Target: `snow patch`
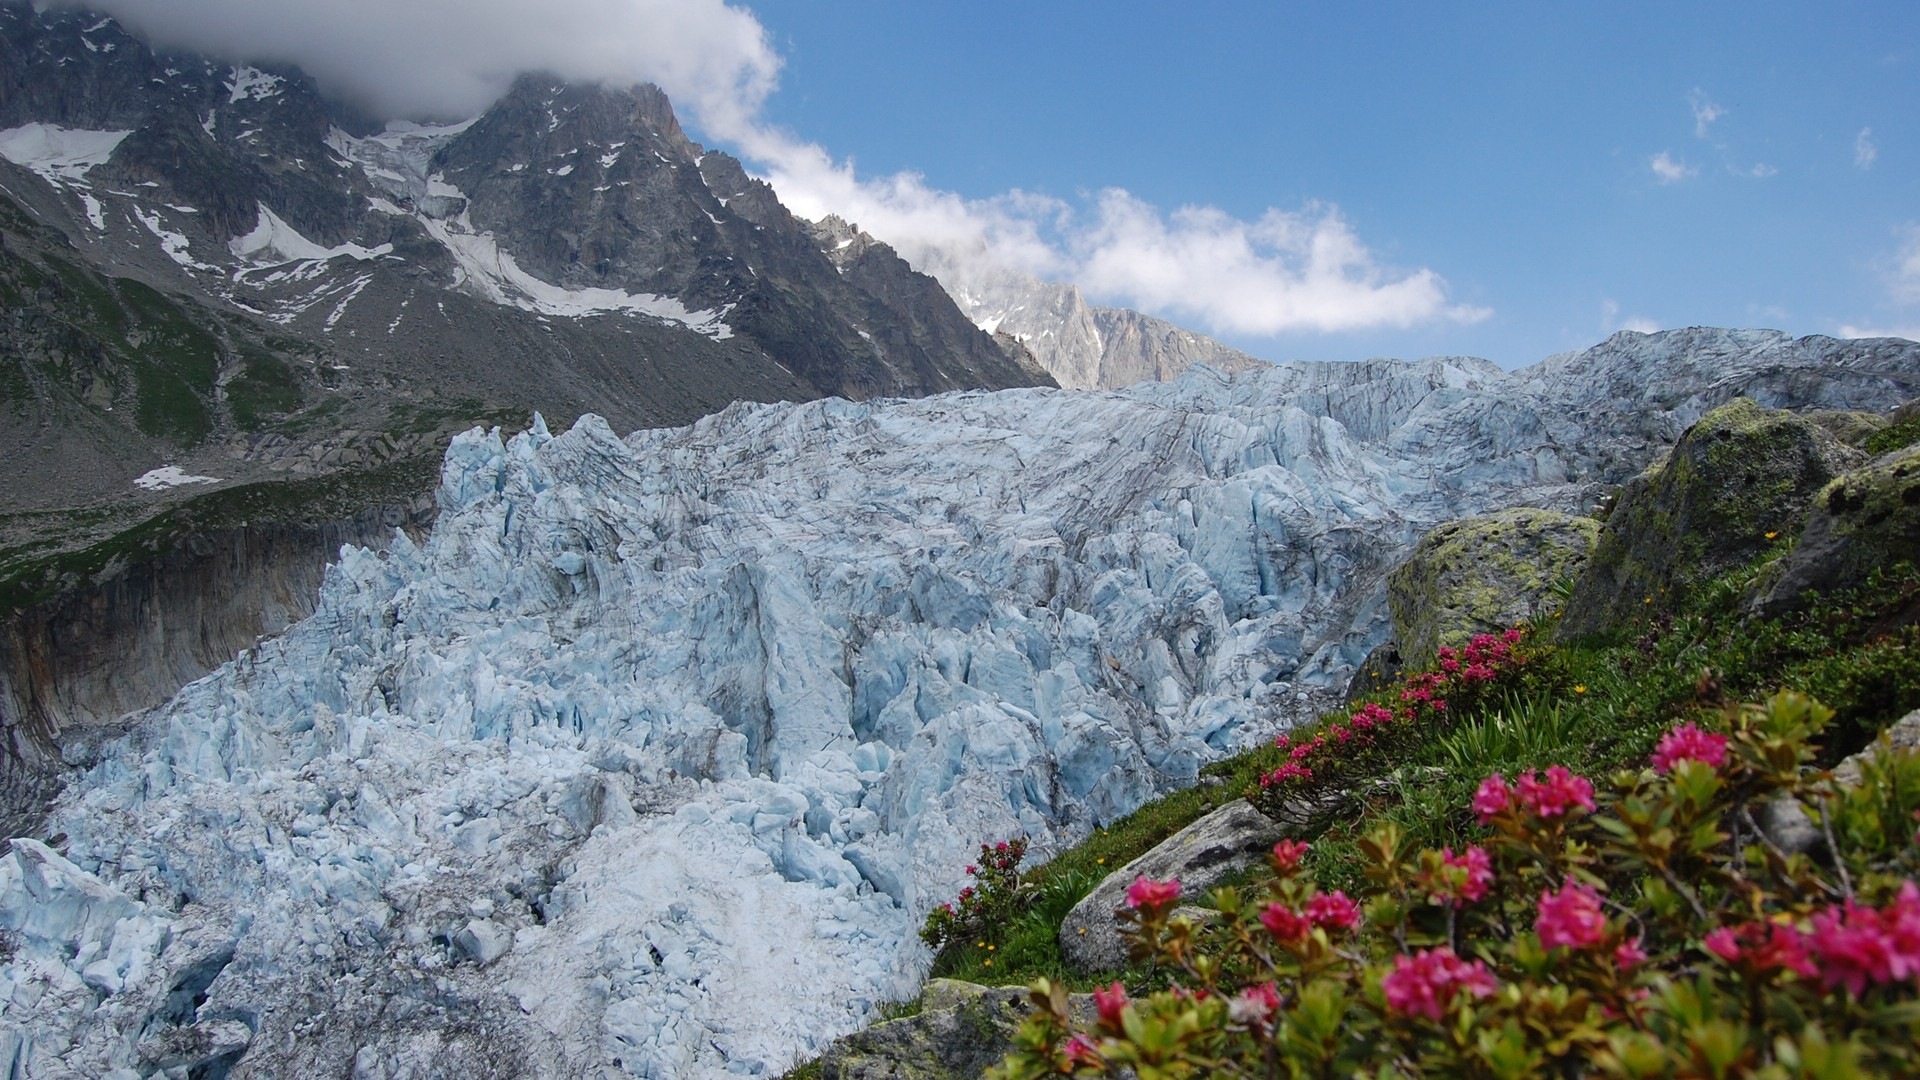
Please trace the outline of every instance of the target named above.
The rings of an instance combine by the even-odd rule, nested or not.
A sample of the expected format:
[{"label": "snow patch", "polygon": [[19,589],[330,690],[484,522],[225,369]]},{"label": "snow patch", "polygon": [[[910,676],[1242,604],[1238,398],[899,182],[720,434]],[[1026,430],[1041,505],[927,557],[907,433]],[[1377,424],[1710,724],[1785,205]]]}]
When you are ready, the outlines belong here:
[{"label": "snow patch", "polygon": [[367,261],[392,252],[392,244],[384,244],[370,249],[350,242],[330,248],[309,240],[263,204],[258,204],[257,226],[244,236],[234,238],[228,246],[235,256],[259,266],[271,266],[306,260],[324,261],[340,257],[349,257],[359,261]]},{"label": "snow patch", "polygon": [[168,465],[151,470],[134,479],[133,485],[148,490],[156,490],[187,485],[220,482],[221,478],[206,476],[187,475],[177,466]]},{"label": "snow patch", "polygon": [[248,65],[243,65],[234,68],[226,86],[230,93],[229,104],[236,104],[246,100],[263,100],[281,94],[284,81],[282,77],[270,74]]},{"label": "snow patch", "polygon": [[107,161],[120,143],[130,134],[131,130],[103,130],[71,129],[49,124],[33,123],[0,132],[0,156],[17,165],[30,169],[50,181],[82,182],[88,170]]},{"label": "snow patch", "polygon": [[[723,319],[733,305],[720,310],[691,310],[675,298],[603,288],[567,289],[538,279],[520,267],[513,255],[503,250],[491,232],[474,231],[465,212],[452,219],[417,215],[424,228],[455,257],[460,281],[490,301],[544,314],[573,317],[625,311],[671,321],[719,341],[732,337],[734,331]],[[434,175],[428,183],[452,198],[464,200],[464,192]]]},{"label": "snow patch", "polygon": [[183,234],[165,228],[158,211],[150,212],[136,205],[132,210],[143,225],[158,238],[166,255],[187,270],[218,270],[216,266],[198,261],[190,255],[189,242]]}]

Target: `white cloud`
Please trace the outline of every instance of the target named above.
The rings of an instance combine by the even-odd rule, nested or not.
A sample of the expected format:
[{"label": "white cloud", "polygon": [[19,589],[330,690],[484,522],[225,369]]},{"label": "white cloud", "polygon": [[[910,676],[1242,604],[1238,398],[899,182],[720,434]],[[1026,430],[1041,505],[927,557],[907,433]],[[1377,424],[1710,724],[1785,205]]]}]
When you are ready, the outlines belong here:
[{"label": "white cloud", "polygon": [[1709,99],[1703,90],[1696,88],[1689,93],[1689,100],[1695,123],[1695,132],[1696,138],[1704,139],[1708,137],[1711,124],[1725,114],[1725,110],[1720,106]]},{"label": "white cloud", "polygon": [[1734,169],[1733,171],[1738,175],[1756,179],[1763,179],[1776,175],[1779,170],[1775,166],[1765,163],[1757,163],[1745,169]]},{"label": "white cloud", "polygon": [[1912,326],[1900,328],[1883,329],[1862,327],[1851,324],[1843,324],[1839,329],[1839,336],[1845,338],[1874,338],[1887,337],[1902,338],[1914,341],[1920,341],[1920,326]]},{"label": "white cloud", "polygon": [[474,115],[497,98],[520,71],[548,71],[577,81],[654,82],[704,126],[737,124],[754,115],[777,82],[780,60],[755,16],[718,0],[554,0],[536,5],[510,0],[93,0],[89,6],[112,14],[159,45],[184,47],[228,57],[296,62],[329,91],[360,103],[378,116],[455,119]]},{"label": "white cloud", "polygon": [[1656,321],[1642,316],[1633,316],[1621,317],[1621,307],[1616,301],[1609,298],[1602,301],[1603,323],[1604,331],[1608,334],[1622,330],[1645,334],[1657,333],[1662,328]]},{"label": "white cloud", "polygon": [[1856,137],[1854,147],[1854,161],[1857,168],[1868,171],[1878,158],[1878,148],[1872,137],[1872,127],[1863,127]]},{"label": "white cloud", "polygon": [[1660,184],[1673,184],[1697,175],[1697,168],[1676,160],[1666,151],[1661,151],[1653,156],[1648,163]]},{"label": "white cloud", "polygon": [[761,108],[778,83],[781,60],[752,12],[713,0],[423,0],[93,0],[157,43],[252,60],[281,59],[299,64],[329,91],[359,102],[378,116],[465,118],[483,110],[521,71],[546,70],[572,80],[659,84],[702,138],[729,145],[774,186],[785,204],[805,218],[836,212],[914,258],[937,247],[959,272],[1022,273],[1078,283],[1095,299],[1197,320],[1208,330],[1256,334],[1482,319],[1487,309],[1449,304],[1445,281],[1431,269],[1393,270],[1382,265],[1333,207],[1314,204],[1296,212],[1269,210],[1252,222],[1199,206],[1165,213],[1115,189],[1073,204],[1016,190],[990,199],[966,200],[912,173],[866,178],[822,148],[767,125]]}]

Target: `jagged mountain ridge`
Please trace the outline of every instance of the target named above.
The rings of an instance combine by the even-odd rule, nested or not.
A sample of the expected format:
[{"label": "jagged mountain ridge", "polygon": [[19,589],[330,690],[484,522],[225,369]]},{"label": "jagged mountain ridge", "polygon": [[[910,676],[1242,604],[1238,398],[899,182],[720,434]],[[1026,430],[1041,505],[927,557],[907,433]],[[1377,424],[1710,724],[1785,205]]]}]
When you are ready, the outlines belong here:
[{"label": "jagged mountain ridge", "polygon": [[[272,352],[291,367],[283,394],[297,402],[249,430],[221,414],[221,379],[244,364],[216,328],[206,362],[217,374],[188,387],[217,430],[201,441],[127,421],[138,387],[120,393],[118,415],[43,381],[15,404],[59,432],[116,425],[146,452],[89,442],[92,456],[124,462],[125,476],[61,476],[67,497],[126,495],[128,481],[163,461],[230,480],[272,475],[284,459],[262,460],[249,437],[267,429],[308,445],[354,430],[396,430],[388,409],[465,402],[468,421],[508,404],[569,418],[591,407],[626,427],[683,422],[737,399],[886,396],[1049,382],[1028,358],[975,329],[931,283],[880,247],[860,275],[840,273],[765,185],[749,180],[734,160],[688,141],[659,90],[569,85],[531,75],[469,125],[385,128],[323,97],[297,69],[154,52],[108,17],[0,3],[0,192],[18,215],[55,232],[44,248],[107,279],[134,279],[161,292],[192,323],[245,322],[253,339],[298,342]],[[10,475],[4,495],[18,506],[46,500],[28,479]],[[342,415],[312,423],[320,407]]]},{"label": "jagged mountain ridge", "polygon": [[165,1056],[183,1068],[277,1075],[524,1077],[772,1075],[917,980],[917,919],[961,883],[959,868],[978,840],[1026,832],[1042,854],[1339,695],[1352,665],[1387,632],[1380,576],[1436,522],[1516,503],[1576,508],[1665,447],[1660,435],[1733,394],[1879,410],[1920,392],[1920,345],[1896,341],[1841,343],[1743,330],[1611,338],[1585,357],[1510,374],[1483,360],[1293,364],[1094,394],[1019,389],[890,402],[739,405],[687,427],[617,436],[591,419],[563,435],[471,432],[456,439],[440,475],[438,524],[423,545],[397,540],[385,555],[352,548],[328,577],[317,614],[198,683],[89,756],[41,834],[63,836],[64,854],[25,838],[0,860],[0,919],[18,942],[1,972],[0,1065],[27,1075],[106,1074]]},{"label": "jagged mountain ridge", "polygon": [[[916,267],[936,277],[967,316],[984,329],[1009,335],[1028,348],[1062,386],[1077,389],[1113,389],[1144,381],[1168,381],[1197,362],[1227,372],[1247,371],[1267,362],[1169,322],[1133,310],[1089,305],[1075,285],[1048,281],[992,263],[983,247],[970,251],[919,244],[908,251]],[[854,230],[836,218],[824,224],[843,235]]]}]

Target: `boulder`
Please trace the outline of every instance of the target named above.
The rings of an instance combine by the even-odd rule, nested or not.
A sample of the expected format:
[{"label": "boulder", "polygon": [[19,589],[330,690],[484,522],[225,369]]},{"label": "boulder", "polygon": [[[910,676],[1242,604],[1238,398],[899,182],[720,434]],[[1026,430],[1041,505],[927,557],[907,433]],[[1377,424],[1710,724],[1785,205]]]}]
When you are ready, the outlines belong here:
[{"label": "boulder", "polygon": [[1115,913],[1124,906],[1126,889],[1141,875],[1158,880],[1179,879],[1185,898],[1200,898],[1224,879],[1259,862],[1278,841],[1296,833],[1298,829],[1273,819],[1240,798],[1202,817],[1108,876],[1070,911],[1060,925],[1059,939],[1065,960],[1080,971],[1105,971],[1123,968],[1129,959]]},{"label": "boulder", "polygon": [[1408,663],[1425,663],[1440,646],[1461,646],[1475,634],[1498,631],[1543,612],[1553,583],[1573,575],[1583,566],[1601,528],[1595,519],[1548,510],[1517,508],[1449,522],[1430,531],[1388,579],[1388,597],[1398,654]]},{"label": "boulder", "polygon": [[[1824,838],[1822,831],[1799,801],[1783,794],[1762,808],[1758,823],[1775,846],[1792,853],[1809,853],[1821,846]],[[1877,741],[1845,759],[1832,770],[1832,782],[1837,787],[1856,787],[1863,781],[1863,763],[1882,752],[1882,744]],[[1889,750],[1920,750],[1920,710],[1914,710],[1890,725],[1884,733]]]},{"label": "boulder", "polygon": [[[1031,1009],[1025,987],[989,987],[957,980],[933,979],[923,989],[920,1011],[914,1015],[879,1023],[837,1040],[820,1060],[822,1080],[975,1080],[1012,1050],[1012,1034]],[[1077,1023],[1091,1023],[1094,1012],[1090,994],[1069,996],[1069,1011]]]},{"label": "boulder", "polygon": [[1669,454],[1624,486],[1572,591],[1556,636],[1567,640],[1607,630],[1653,604],[1667,604],[1690,587],[1754,559],[1768,548],[1776,536],[1797,530],[1814,495],[1839,474],[1864,462],[1865,454],[1844,445],[1822,425],[1784,410],[1766,409],[1746,399],[1737,399],[1712,411],[1685,432]]},{"label": "boulder", "polygon": [[1899,560],[1920,558],[1920,445],[1888,453],[1865,466],[1835,478],[1815,496],[1796,544],[1776,582],[1758,606],[1764,614],[1773,614],[1793,607],[1809,595],[1858,585],[1873,568]]}]

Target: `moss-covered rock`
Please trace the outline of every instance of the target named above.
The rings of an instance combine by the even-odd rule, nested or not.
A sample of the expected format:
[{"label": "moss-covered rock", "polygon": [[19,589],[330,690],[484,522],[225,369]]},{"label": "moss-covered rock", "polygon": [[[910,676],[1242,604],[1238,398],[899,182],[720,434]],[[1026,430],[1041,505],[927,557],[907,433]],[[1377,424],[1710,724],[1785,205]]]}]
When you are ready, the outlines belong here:
[{"label": "moss-covered rock", "polygon": [[[926,983],[919,1012],[911,1016],[882,1022],[836,1041],[819,1062],[822,1080],[973,1080],[995,1065],[1012,1049],[1012,1034],[1029,1011],[1027,989],[1019,986],[992,988],[959,980],[935,979]],[[1071,995],[1068,1010],[1084,1023],[1092,1016],[1091,995]]]},{"label": "moss-covered rock", "polygon": [[1864,454],[1843,444],[1821,424],[1787,411],[1768,409],[1738,398],[1706,415],[1683,435],[1670,454],[1624,486],[1584,569],[1577,578],[1557,635],[1563,640],[1601,632],[1654,605],[1667,608],[1692,586],[1755,559],[1779,536],[1798,530],[1812,497],[1835,476],[1864,462]]},{"label": "moss-covered rock", "polygon": [[1862,447],[1877,434],[1884,431],[1889,425],[1889,417],[1877,413],[1854,410],[1811,410],[1802,414],[1805,418],[1826,430],[1844,444],[1853,447]]},{"label": "moss-covered rock", "polygon": [[[1515,508],[1488,515],[1451,521],[1430,531],[1388,579],[1388,596],[1398,657],[1417,666],[1432,656],[1439,646],[1460,646],[1475,634],[1496,631],[1543,612],[1552,584],[1580,571],[1599,533],[1600,524],[1591,518],[1540,509]],[[1384,670],[1370,659],[1361,671]]]},{"label": "moss-covered rock", "polygon": [[1860,584],[1873,568],[1902,560],[1920,561],[1920,446],[1912,446],[1880,457],[1864,467],[1839,476],[1822,488],[1813,500],[1805,525],[1780,575],[1759,608],[1769,614],[1795,607],[1810,595]]}]

